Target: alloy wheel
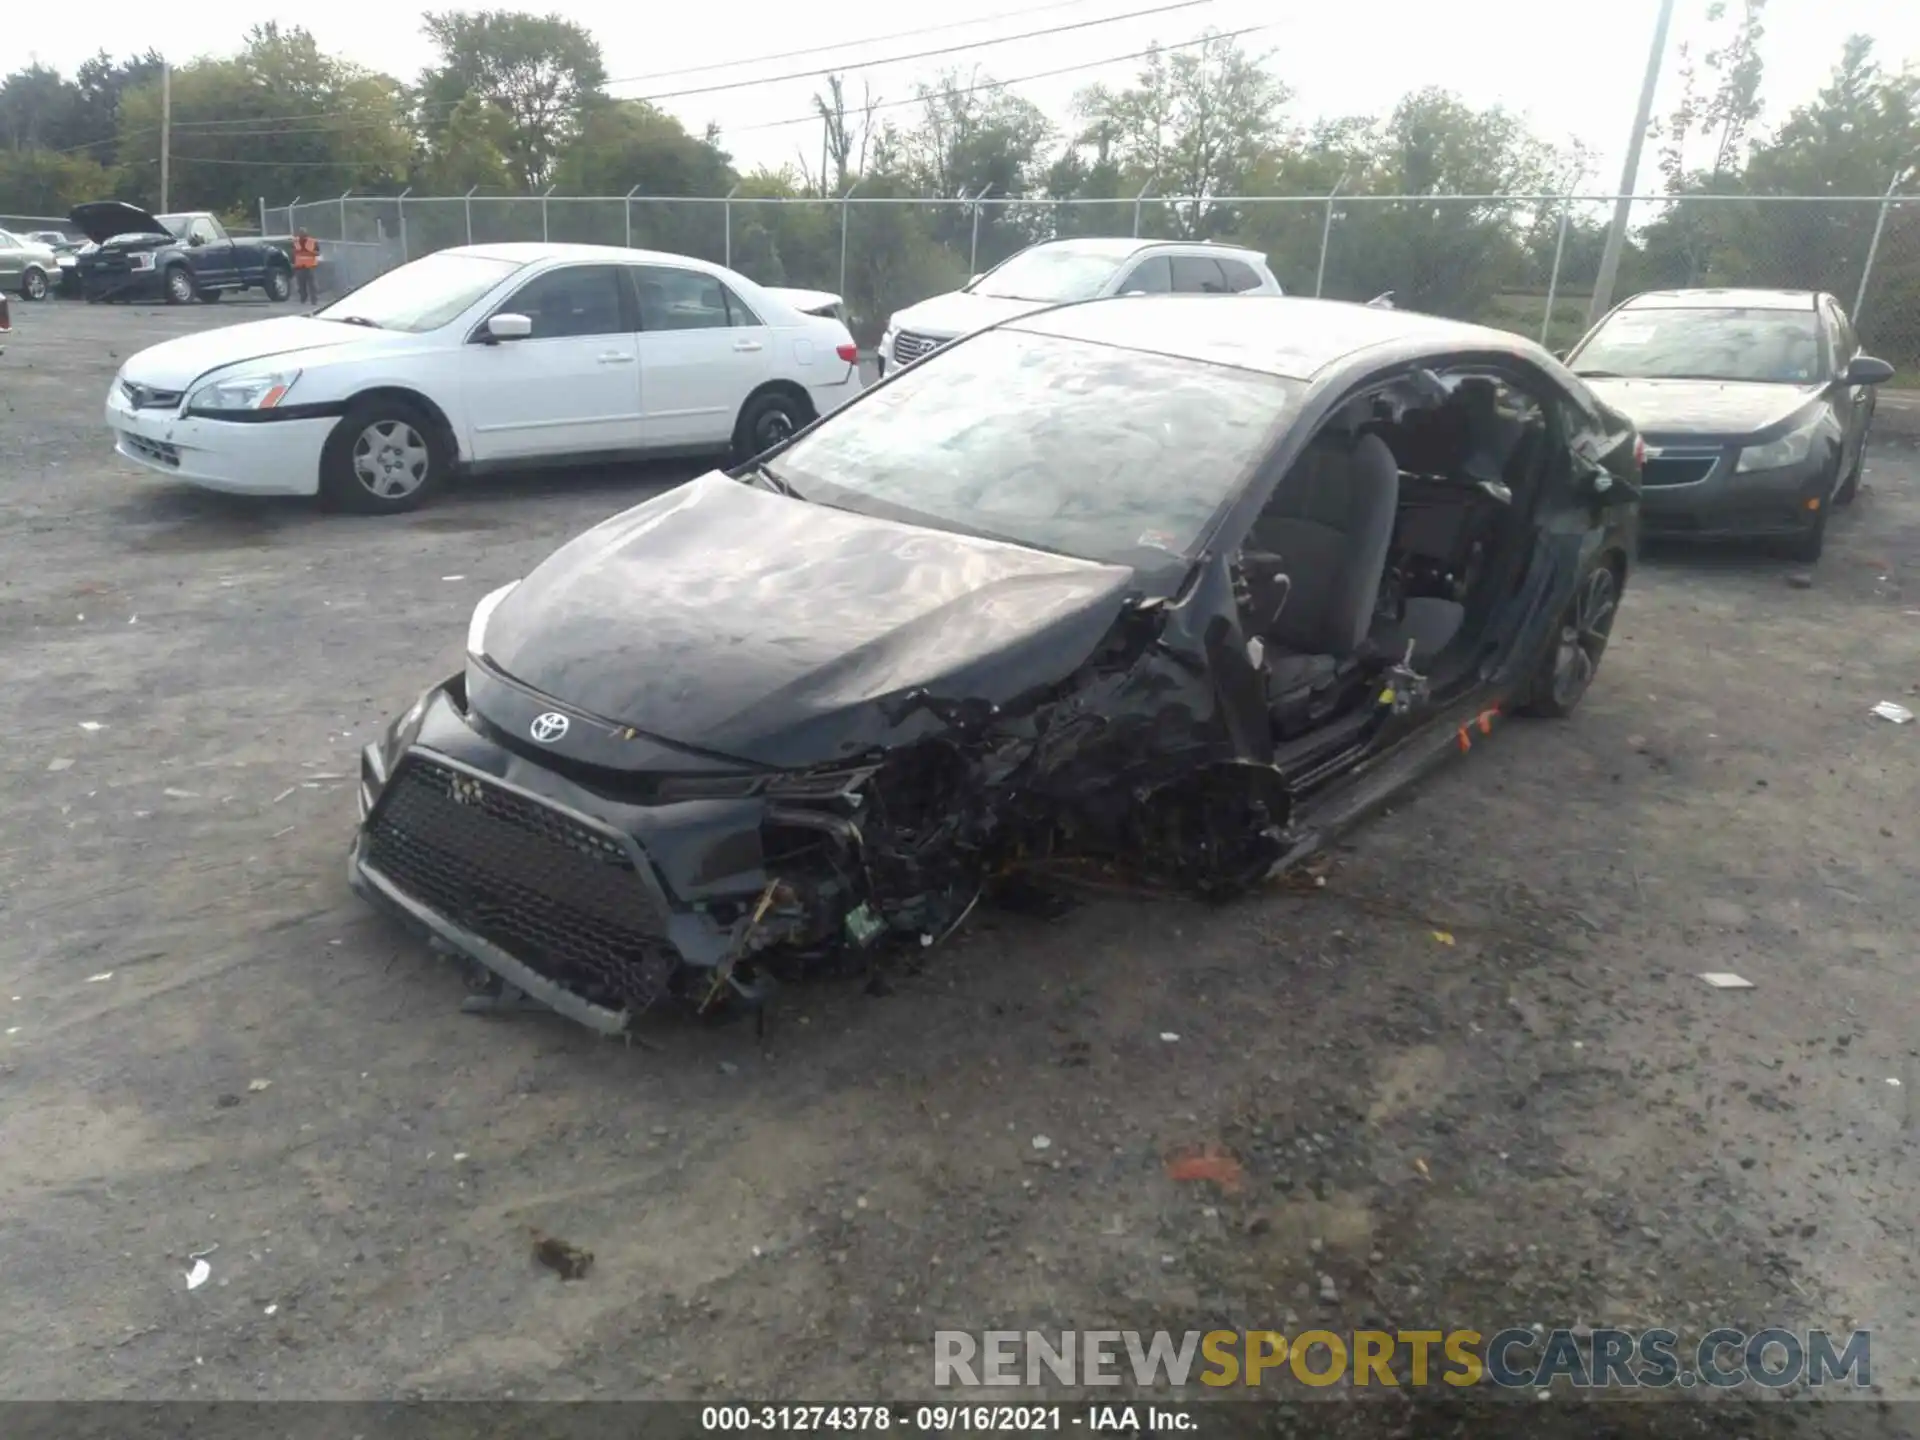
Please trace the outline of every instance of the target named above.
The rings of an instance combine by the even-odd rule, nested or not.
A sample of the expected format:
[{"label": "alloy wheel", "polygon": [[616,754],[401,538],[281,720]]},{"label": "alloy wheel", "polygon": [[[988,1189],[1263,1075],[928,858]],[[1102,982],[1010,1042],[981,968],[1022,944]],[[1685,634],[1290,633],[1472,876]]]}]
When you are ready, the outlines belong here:
[{"label": "alloy wheel", "polygon": [[1589,574],[1576,596],[1561,629],[1555,659],[1552,682],[1553,699],[1559,706],[1570,707],[1578,701],[1591,683],[1607,645],[1618,602],[1618,585],[1611,567],[1600,565]]},{"label": "alloy wheel", "polygon": [[793,417],[782,409],[769,409],[756,425],[754,438],[757,451],[762,452],[784,441],[794,433],[796,428]]},{"label": "alloy wheel", "polygon": [[415,428],[402,420],[384,419],[367,426],[355,440],[351,457],[354,476],[369,494],[384,500],[394,500],[416,492],[427,480],[432,457],[425,440]]},{"label": "alloy wheel", "polygon": [[43,300],[48,292],[48,284],[45,275],[38,271],[29,271],[25,277],[23,291],[25,298],[34,301]]}]

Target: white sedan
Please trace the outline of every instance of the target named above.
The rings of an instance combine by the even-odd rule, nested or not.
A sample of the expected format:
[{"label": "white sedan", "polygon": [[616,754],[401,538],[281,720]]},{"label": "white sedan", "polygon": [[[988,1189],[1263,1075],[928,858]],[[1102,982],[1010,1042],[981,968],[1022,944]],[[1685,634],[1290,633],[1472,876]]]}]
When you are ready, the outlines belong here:
[{"label": "white sedan", "polygon": [[840,319],[811,313],[728,269],[683,256],[596,246],[508,244],[447,249],[390,271],[314,314],[239,325],[170,340],[136,354],[124,364],[107,397],[106,418],[120,454],[172,478],[245,495],[321,495],[336,505],[375,513],[408,510],[454,472],[645,454],[758,453],[853,397],[861,387],[853,339]]}]

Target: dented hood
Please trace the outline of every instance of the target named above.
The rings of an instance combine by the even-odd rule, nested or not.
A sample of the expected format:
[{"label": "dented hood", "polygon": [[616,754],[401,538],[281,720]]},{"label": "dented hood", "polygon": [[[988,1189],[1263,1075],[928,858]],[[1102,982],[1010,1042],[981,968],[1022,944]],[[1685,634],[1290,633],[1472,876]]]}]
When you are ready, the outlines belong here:
[{"label": "dented hood", "polygon": [[493,613],[484,638],[489,663],[581,715],[757,764],[794,768],[838,759],[902,739],[907,722],[892,701],[922,687],[940,699],[1006,702],[1077,669],[1119,616],[1134,571],[847,512],[762,491],[714,472],[603,523],[562,548],[525,578]]},{"label": "dented hood", "polygon": [[1796,415],[1821,395],[1821,385],[1704,380],[1591,377],[1585,383],[1608,405],[1627,416],[1648,440],[1689,439],[1737,441]]}]

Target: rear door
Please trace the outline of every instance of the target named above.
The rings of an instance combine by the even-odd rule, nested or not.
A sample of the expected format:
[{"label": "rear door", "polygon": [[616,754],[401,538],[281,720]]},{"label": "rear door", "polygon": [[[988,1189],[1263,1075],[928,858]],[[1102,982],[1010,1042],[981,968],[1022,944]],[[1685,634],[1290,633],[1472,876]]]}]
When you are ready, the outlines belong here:
[{"label": "rear door", "polygon": [[571,265],[544,272],[523,284],[493,313],[524,315],[533,322],[529,338],[487,344],[484,323],[454,357],[469,422],[473,457],[478,462],[522,461],[637,449],[641,443],[640,386],[632,311],[618,265]]},{"label": "rear door", "polygon": [[747,397],[771,373],[773,331],[721,278],[699,270],[645,264],[627,268],[636,293],[639,322],[638,345],[643,441],[648,447],[726,447]]},{"label": "rear door", "polygon": [[22,281],[24,269],[24,248],[19,238],[7,231],[0,229],[0,286],[9,291],[17,291]]},{"label": "rear door", "polygon": [[190,250],[195,279],[202,288],[226,288],[238,283],[232,244],[208,216],[196,216],[189,222],[186,239]]}]

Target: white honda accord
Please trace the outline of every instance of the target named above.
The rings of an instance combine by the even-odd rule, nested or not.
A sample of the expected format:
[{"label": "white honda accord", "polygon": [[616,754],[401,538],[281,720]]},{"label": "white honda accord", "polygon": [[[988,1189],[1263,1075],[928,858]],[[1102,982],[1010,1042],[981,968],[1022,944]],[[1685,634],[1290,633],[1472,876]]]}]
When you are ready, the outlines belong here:
[{"label": "white honda accord", "polygon": [[454,472],[654,454],[757,453],[853,397],[861,387],[853,337],[834,314],[806,313],[787,298],[722,267],[683,256],[596,246],[506,244],[448,249],[398,267],[311,315],[279,318],[180,337],[139,352],[124,364],[108,395],[105,415],[120,454],[161,473],[211,489],[257,495],[321,495],[336,505],[375,513],[411,509]]}]

